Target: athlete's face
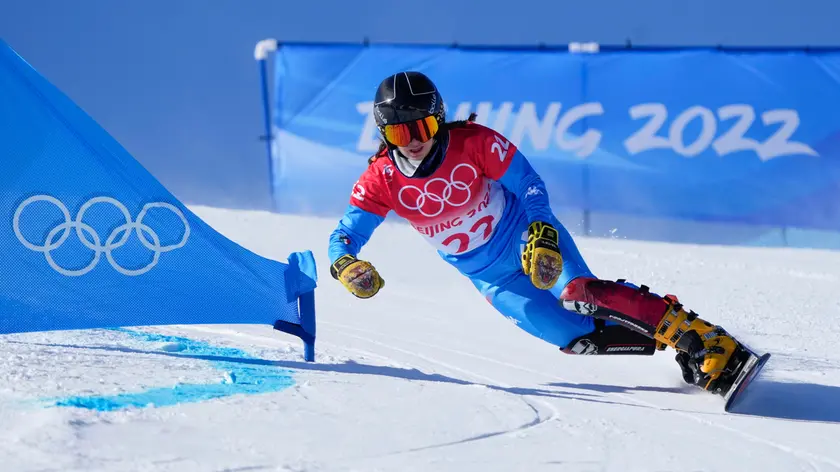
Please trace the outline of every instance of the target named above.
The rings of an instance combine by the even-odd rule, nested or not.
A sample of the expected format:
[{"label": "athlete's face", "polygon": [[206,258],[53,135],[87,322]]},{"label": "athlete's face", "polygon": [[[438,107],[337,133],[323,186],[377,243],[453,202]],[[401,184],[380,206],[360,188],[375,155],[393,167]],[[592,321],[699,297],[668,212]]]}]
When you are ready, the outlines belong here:
[{"label": "athlete's face", "polygon": [[434,139],[431,139],[424,143],[423,143],[413,138],[412,141],[406,146],[402,146],[398,147],[401,154],[409,159],[420,160],[424,159],[429,153],[434,143]]}]

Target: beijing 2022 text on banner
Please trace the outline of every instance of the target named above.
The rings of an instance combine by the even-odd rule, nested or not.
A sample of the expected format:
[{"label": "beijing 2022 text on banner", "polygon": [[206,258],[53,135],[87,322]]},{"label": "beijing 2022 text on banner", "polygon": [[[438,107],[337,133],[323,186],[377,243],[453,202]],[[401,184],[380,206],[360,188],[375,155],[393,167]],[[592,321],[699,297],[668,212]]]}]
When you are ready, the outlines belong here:
[{"label": "beijing 2022 text on banner", "polygon": [[544,177],[555,209],[570,209],[646,218],[839,231],[840,223],[840,53],[683,51],[573,54],[563,51],[494,50],[399,46],[281,45],[275,57],[274,124],[274,193],[278,211],[338,215],[347,204],[352,185],[379,144],[372,114],[372,98],[380,80],[399,70],[419,70],[429,75],[438,85],[445,99],[449,119],[461,119],[476,111],[480,123],[492,127],[513,141]]}]

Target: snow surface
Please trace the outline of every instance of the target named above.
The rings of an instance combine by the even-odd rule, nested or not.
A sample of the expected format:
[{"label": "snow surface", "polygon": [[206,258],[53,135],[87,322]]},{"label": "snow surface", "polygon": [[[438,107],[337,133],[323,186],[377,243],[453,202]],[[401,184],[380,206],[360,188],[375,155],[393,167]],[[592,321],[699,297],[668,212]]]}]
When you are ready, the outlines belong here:
[{"label": "snow surface", "polygon": [[407,225],[384,223],[360,255],[376,264],[386,281],[385,289],[371,300],[357,300],[327,275],[327,238],[336,221],[197,207],[194,211],[223,234],[256,253],[282,261],[293,251],[312,249],[319,263],[317,363],[303,363],[301,341],[263,325],[178,326],[0,335],[0,470],[5,471],[592,471],[840,471],[840,355],[835,348],[840,337],[840,253],[811,250],[673,245],[612,239],[577,239],[584,256],[598,276],[644,283],[659,293],[675,293],[687,306],[738,335],[755,348],[775,354],[738,415],[724,414],[722,399],[683,385],[671,350],[648,357],[569,356],[522,331],[499,314]]}]

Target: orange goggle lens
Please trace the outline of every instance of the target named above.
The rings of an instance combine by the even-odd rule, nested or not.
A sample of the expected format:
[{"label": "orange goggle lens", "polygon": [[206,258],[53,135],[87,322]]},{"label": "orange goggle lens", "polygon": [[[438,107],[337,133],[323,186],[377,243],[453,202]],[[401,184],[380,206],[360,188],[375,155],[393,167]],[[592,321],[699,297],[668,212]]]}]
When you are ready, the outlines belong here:
[{"label": "orange goggle lens", "polygon": [[437,120],[433,115],[410,122],[384,126],[384,135],[387,141],[396,146],[406,146],[414,139],[424,143],[433,138],[437,133],[439,129],[439,125]]}]

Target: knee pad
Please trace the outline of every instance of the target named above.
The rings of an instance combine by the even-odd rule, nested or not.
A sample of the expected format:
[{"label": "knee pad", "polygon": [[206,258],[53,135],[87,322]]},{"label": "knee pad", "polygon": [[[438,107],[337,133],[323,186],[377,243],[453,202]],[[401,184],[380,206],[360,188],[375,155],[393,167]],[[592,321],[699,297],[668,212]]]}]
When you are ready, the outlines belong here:
[{"label": "knee pad", "polygon": [[610,281],[593,278],[586,278],[580,277],[566,285],[560,297],[560,301],[566,309],[585,315],[616,322],[646,335],[652,338],[669,305],[666,300],[653,293],[644,285],[637,287],[622,280],[616,281]]},{"label": "knee pad", "polygon": [[562,351],[567,354],[588,355],[652,355],[657,349],[657,345],[654,340],[642,334],[619,325],[606,325],[604,321],[599,319],[595,323],[596,329],[592,332],[581,336],[571,341]]}]

